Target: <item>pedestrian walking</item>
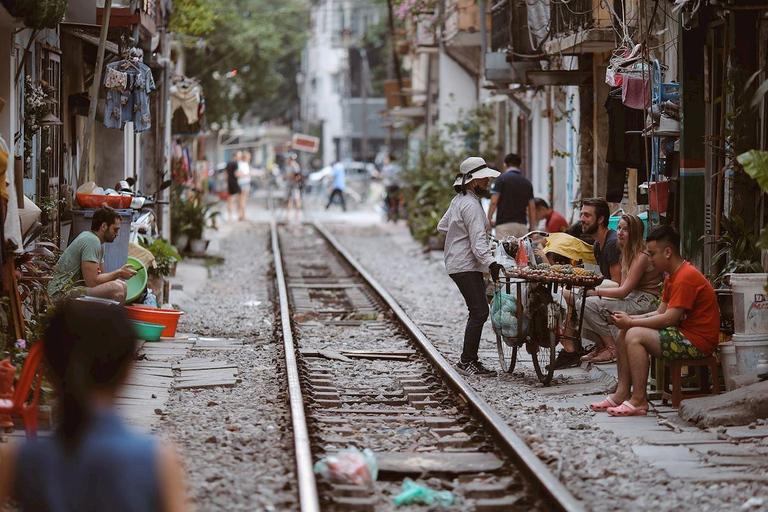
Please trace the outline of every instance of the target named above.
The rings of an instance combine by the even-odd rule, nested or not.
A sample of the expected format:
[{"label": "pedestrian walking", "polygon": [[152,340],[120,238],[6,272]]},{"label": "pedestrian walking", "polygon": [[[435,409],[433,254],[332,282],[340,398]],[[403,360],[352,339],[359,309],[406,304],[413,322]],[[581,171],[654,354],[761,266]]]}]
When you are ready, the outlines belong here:
[{"label": "pedestrian walking", "polygon": [[457,194],[453,199],[447,211],[439,222],[438,231],[446,236],[444,255],[444,259],[447,272],[456,284],[465,300],[469,313],[464,335],[463,350],[456,368],[461,374],[488,377],[496,376],[496,371],[485,368],[478,358],[478,352],[483,326],[489,315],[489,306],[485,291],[484,272],[489,271],[496,282],[503,267],[494,261],[489,242],[491,227],[480,201],[480,197],[488,188],[490,179],[499,176],[499,172],[488,167],[483,158],[471,157],[463,161],[453,186]]},{"label": "pedestrian walking", "polygon": [[227,203],[227,217],[228,221],[234,220],[234,216],[235,206],[241,192],[241,189],[238,181],[239,173],[239,162],[242,158],[242,152],[239,151],[234,154],[233,160],[227,163],[226,167],[228,192]]},{"label": "pedestrian walking", "polygon": [[387,213],[387,221],[391,220],[396,222],[400,215],[399,209],[402,198],[402,180],[401,176],[402,172],[402,167],[397,164],[395,155],[387,155],[382,170],[383,183],[385,187],[386,194],[385,201],[385,209]]},{"label": "pedestrian walking", "polygon": [[343,212],[347,210],[344,197],[344,193],[346,186],[346,172],[342,162],[338,161],[332,168],[333,183],[332,188],[327,205],[324,209],[328,210],[334,200],[334,198],[338,196]]},{"label": "pedestrian walking", "polygon": [[117,512],[187,511],[184,484],[177,456],[169,444],[148,436],[135,434],[128,430],[118,415],[115,406],[119,389],[127,380],[136,349],[134,332],[123,306],[84,299],[66,301],[56,311],[43,337],[46,373],[59,394],[58,409],[60,417],[55,435],[18,446],[5,446],[2,451],[0,469],[0,509],[8,499],[15,499],[22,511],[56,511],[65,512],[107,510]]},{"label": "pedestrian walking", "polygon": [[521,237],[530,231],[535,230],[537,221],[536,210],[532,186],[529,180],[520,172],[521,159],[519,155],[511,153],[504,157],[506,170],[499,178],[495,180],[491,192],[491,201],[488,213],[488,219],[492,227],[496,228],[496,238],[502,238],[512,236]]},{"label": "pedestrian walking", "polygon": [[295,210],[295,220],[298,221],[300,216],[300,211],[302,207],[301,199],[304,185],[304,177],[297,161],[297,155],[293,154],[287,159],[285,177],[287,187],[286,194],[286,219],[289,219],[292,208]]},{"label": "pedestrian walking", "polygon": [[238,162],[238,175],[237,179],[240,190],[238,198],[238,218],[242,221],[246,220],[246,208],[248,199],[250,195],[251,185],[251,168],[250,170],[251,153],[247,151],[242,153],[242,157]]}]

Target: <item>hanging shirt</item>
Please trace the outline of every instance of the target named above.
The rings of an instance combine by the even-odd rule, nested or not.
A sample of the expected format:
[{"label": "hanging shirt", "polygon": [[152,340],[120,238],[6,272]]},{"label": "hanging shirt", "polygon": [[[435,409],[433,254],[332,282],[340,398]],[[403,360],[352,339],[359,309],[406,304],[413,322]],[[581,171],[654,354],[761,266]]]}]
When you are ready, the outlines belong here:
[{"label": "hanging shirt", "polygon": [[[151,116],[149,102],[149,94],[156,89],[150,68],[139,61],[108,63],[104,82],[107,92],[106,106],[104,116],[104,123],[108,128],[123,129],[125,122],[133,122],[135,131],[142,132],[151,128]],[[124,82],[120,74],[125,74]]]}]

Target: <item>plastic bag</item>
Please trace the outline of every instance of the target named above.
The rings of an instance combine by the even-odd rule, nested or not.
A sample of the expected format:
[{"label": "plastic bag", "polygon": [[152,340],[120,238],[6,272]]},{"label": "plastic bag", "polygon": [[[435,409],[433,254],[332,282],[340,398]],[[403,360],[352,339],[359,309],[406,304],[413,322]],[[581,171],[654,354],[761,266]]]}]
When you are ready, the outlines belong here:
[{"label": "plastic bag", "polygon": [[414,504],[431,505],[436,503],[444,507],[452,506],[456,500],[455,495],[449,491],[436,491],[426,486],[420,485],[415,482],[410,478],[406,478],[402,485],[402,492],[394,498],[394,505],[397,507],[410,505]]},{"label": "plastic bag", "polygon": [[351,447],[324,458],[315,463],[314,468],[315,473],[332,482],[363,486],[370,485],[377,480],[378,468],[374,452],[367,448],[361,451],[356,448]]}]

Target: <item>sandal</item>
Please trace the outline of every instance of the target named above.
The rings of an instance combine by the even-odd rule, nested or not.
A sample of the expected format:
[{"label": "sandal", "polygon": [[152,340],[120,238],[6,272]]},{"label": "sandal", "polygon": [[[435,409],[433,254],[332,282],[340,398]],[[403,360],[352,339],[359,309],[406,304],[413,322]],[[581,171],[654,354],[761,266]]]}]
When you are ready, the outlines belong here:
[{"label": "sandal", "polygon": [[619,405],[609,396],[602,401],[589,404],[589,409],[593,411],[600,412],[606,412],[610,408],[614,408]]},{"label": "sandal", "polygon": [[648,412],[648,408],[641,409],[634,406],[628,401],[624,401],[621,405],[607,409],[608,414],[612,416],[620,417],[637,416],[645,416]]}]

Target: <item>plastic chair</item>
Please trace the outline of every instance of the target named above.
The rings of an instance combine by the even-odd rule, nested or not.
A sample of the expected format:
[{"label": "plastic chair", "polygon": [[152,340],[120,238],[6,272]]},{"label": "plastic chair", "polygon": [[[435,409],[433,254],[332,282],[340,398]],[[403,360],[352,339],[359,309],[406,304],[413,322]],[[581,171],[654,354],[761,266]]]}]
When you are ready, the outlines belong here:
[{"label": "plastic chair", "polygon": [[[27,439],[35,439],[37,430],[37,408],[42,380],[42,373],[41,366],[43,354],[42,342],[37,342],[30,349],[19,379],[16,385],[12,399],[0,399],[0,413],[15,414],[22,417]],[[37,377],[34,393],[30,403],[26,402],[36,375]]]}]

